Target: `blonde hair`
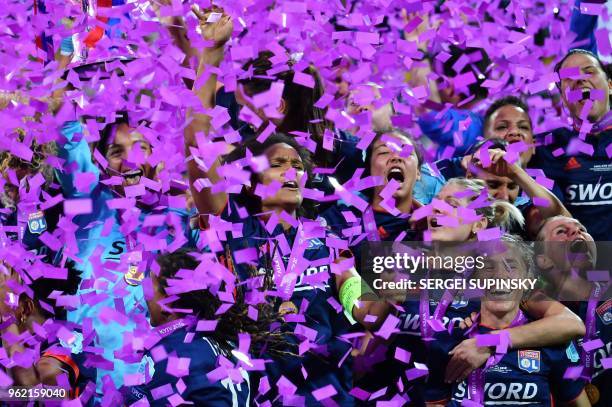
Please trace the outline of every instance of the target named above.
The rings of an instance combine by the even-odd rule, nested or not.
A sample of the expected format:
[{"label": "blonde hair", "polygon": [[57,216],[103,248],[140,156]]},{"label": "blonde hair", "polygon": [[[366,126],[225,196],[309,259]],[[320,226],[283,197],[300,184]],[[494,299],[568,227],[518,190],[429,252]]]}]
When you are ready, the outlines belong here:
[{"label": "blonde hair", "polygon": [[448,179],[447,184],[453,184],[473,192],[473,194],[466,197],[471,203],[484,194],[485,194],[489,205],[483,205],[475,209],[476,213],[484,217],[488,223],[488,227],[499,227],[505,231],[509,231],[519,227],[523,230],[525,223],[525,219],[520,210],[510,203],[505,201],[496,200],[489,195],[485,182],[479,179],[471,179],[460,177]]}]

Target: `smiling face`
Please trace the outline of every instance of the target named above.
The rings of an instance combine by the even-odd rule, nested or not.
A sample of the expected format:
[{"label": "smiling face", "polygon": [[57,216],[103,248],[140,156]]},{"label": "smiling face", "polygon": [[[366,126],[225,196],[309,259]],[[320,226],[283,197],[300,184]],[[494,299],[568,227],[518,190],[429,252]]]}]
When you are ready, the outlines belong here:
[{"label": "smiling face", "polygon": [[[370,164],[370,172],[372,176],[377,176],[383,179],[384,184],[374,188],[376,197],[388,183],[392,180],[398,181],[400,185],[393,195],[399,208],[401,203],[407,200],[411,200],[413,187],[419,175],[418,160],[417,154],[413,144],[408,138],[397,134],[393,134],[378,140],[372,145],[372,154]],[[410,154],[404,157],[399,154],[406,149],[411,149]]]},{"label": "smiling face", "polygon": [[[460,213],[460,208],[467,208],[471,201],[470,197],[465,195],[466,189],[455,183],[447,183],[440,191],[436,198],[449,205],[452,209],[448,210],[434,207],[433,212],[427,219],[428,223],[428,229],[431,233],[431,241],[464,242],[469,240],[478,231],[486,227],[487,222],[484,218],[478,221],[472,222],[465,222]],[[442,225],[441,218],[454,218],[458,220],[459,225],[451,226]]]},{"label": "smiling face", "polygon": [[[521,142],[530,145],[534,144],[532,127],[530,119],[527,113],[521,108],[511,104],[502,106],[491,114],[487,122],[487,127],[485,130],[485,136],[488,138],[500,138],[510,143]],[[521,161],[523,165],[527,164],[533,154],[533,149],[521,152]]]},{"label": "smiling face", "polygon": [[572,267],[579,269],[583,269],[593,267],[596,262],[596,246],[593,238],[588,232],[586,228],[576,219],[562,216],[557,216],[547,221],[538,235],[538,239],[545,242],[545,250],[544,254],[548,257],[557,270],[568,270]]},{"label": "smiling face", "polygon": [[[527,273],[527,265],[523,262],[521,254],[517,247],[507,244],[505,252],[486,257],[483,268],[477,272],[477,277],[485,279],[521,279],[526,277]],[[494,289],[486,290],[484,298],[482,302],[482,306],[492,313],[497,315],[507,313],[513,311],[517,308],[524,293],[522,290],[513,290],[497,287]]]},{"label": "smiling face", "polygon": [[[572,68],[578,67],[581,75],[587,75],[587,77],[580,79],[565,78],[560,81],[561,93],[563,101],[574,119],[578,119],[584,106],[589,93],[594,89],[603,90],[604,96],[602,99],[594,101],[593,105],[588,114],[587,119],[592,122],[598,122],[610,109],[610,95],[612,88],[612,79],[607,79],[606,75],[601,66],[596,59],[587,54],[575,53],[567,58],[559,69]],[[578,90],[584,90],[584,96],[578,100],[570,102],[568,96],[568,92]]]},{"label": "smiling face", "polygon": [[106,158],[108,162],[108,168],[113,176],[119,176],[123,178],[123,184],[117,187],[118,192],[123,193],[123,187],[135,185],[139,183],[142,176],[153,178],[153,170],[147,160],[152,151],[151,146],[145,139],[142,134],[135,131],[126,124],[118,124],[115,134],[109,141],[106,154]]},{"label": "smiling face", "polygon": [[259,174],[259,182],[266,186],[276,182],[282,186],[274,195],[266,197],[262,199],[262,211],[284,210],[288,213],[293,213],[301,204],[303,200],[302,190],[305,183],[305,166],[300,156],[296,150],[288,144],[284,143],[278,143],[269,147],[265,152],[270,167]]}]

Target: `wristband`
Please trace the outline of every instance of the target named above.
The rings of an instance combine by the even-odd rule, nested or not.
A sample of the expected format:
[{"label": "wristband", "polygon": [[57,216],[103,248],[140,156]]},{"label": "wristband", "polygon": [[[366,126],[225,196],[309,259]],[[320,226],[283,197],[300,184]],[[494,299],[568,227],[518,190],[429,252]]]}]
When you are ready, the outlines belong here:
[{"label": "wristband", "polygon": [[68,56],[74,53],[74,48],[72,36],[68,36],[70,37],[63,38],[60,45],[60,54],[64,56]]}]

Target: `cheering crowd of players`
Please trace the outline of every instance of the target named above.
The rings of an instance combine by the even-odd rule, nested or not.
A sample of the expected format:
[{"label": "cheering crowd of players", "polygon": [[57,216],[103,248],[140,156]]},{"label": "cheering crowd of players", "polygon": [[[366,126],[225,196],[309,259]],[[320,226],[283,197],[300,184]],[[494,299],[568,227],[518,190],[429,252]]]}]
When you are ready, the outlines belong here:
[{"label": "cheering crowd of players", "polygon": [[[98,138],[90,134],[97,120],[80,116],[67,87],[58,91],[45,114],[63,118],[56,143],[36,143],[25,128],[19,138],[34,151],[30,161],[6,151],[0,163],[3,177],[0,288],[0,384],[18,386],[59,385],[70,389],[70,398],[86,405],[376,405],[529,405],[610,406],[612,301],[607,295],[607,282],[586,278],[598,266],[595,241],[612,241],[611,72],[593,52],[574,48],[554,66],[563,103],[574,123],[537,138],[527,104],[517,95],[489,101],[484,94],[473,99],[490,106],[483,117],[453,109],[423,113],[419,123],[425,135],[446,132],[459,121],[453,115],[473,115],[474,139],[461,145],[451,157],[425,163],[421,139],[392,124],[393,107],[363,106],[357,92],[342,95],[343,60],[334,62],[339,82],[336,97],[346,99],[348,114],[372,113],[375,135],[366,143],[351,132],[335,129],[318,102],[325,92],[316,68],[264,50],[245,64],[235,92],[226,91],[216,79],[235,25],[223,11],[195,11],[205,46],[196,51],[175,20],[166,23],[180,49],[198,60],[196,77],[184,84],[193,101],[185,113],[184,146],[188,184],[165,178],[162,167],[173,165],[148,137],[148,123],[127,110],[104,112]],[[362,247],[368,241],[478,242],[498,238],[509,250],[490,260],[482,272],[491,277],[551,275],[550,283],[531,293],[490,292],[482,301],[466,300],[457,293],[441,298],[375,300],[362,283]],[[461,89],[431,89],[438,102],[454,104]],[[233,128],[218,129],[213,112],[222,106],[230,113]],[[424,59],[422,71],[443,73],[446,69]],[[448,63],[451,67],[468,50],[457,48]],[[223,131],[237,131],[238,141],[225,143]],[[367,84],[360,92],[378,92],[375,84]],[[416,85],[427,73],[412,71]],[[143,103],[144,94],[124,96]],[[63,208],[51,200],[58,195],[65,201]],[[8,104],[28,103],[16,95]],[[71,47],[63,45],[63,57],[70,56]],[[552,298],[587,299],[583,301],[557,301]],[[581,261],[572,261],[575,252],[583,254]],[[304,86],[303,74],[315,82]],[[437,137],[443,157],[443,137]]]}]

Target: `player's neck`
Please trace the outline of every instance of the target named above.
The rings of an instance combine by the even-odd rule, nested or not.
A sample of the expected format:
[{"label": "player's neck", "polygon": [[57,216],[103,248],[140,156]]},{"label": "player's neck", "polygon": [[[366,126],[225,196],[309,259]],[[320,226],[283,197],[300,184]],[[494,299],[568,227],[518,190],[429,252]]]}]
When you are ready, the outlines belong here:
[{"label": "player's neck", "polygon": [[481,308],[481,324],[492,329],[504,329],[508,327],[512,322],[516,316],[519,310],[518,304],[511,310],[507,310],[499,311],[489,308],[484,302]]},{"label": "player's neck", "polygon": [[24,322],[25,328],[31,332],[33,331],[34,324],[38,325],[42,325],[45,323],[47,319],[37,312],[34,312],[26,318]]},{"label": "player's neck", "polygon": [[581,277],[577,276],[570,276],[570,277],[563,280],[564,281],[557,282],[556,286],[558,291],[558,298],[562,300],[576,300],[589,297],[593,289],[593,284]]},{"label": "player's neck", "polygon": [[[395,206],[397,210],[404,214],[412,213],[411,212],[413,205],[413,199],[411,191],[400,202],[397,198],[395,201]],[[373,210],[378,211],[386,211],[388,210],[382,207],[383,198],[376,193],[375,194],[372,205]]]},{"label": "player's neck", "polygon": [[269,220],[273,213],[277,215],[278,219],[278,223],[282,226],[285,231],[289,229],[293,226],[287,219],[297,219],[297,208],[294,206],[290,206],[285,208],[281,207],[265,207],[265,206],[261,208],[263,213],[262,219],[266,222]]}]

